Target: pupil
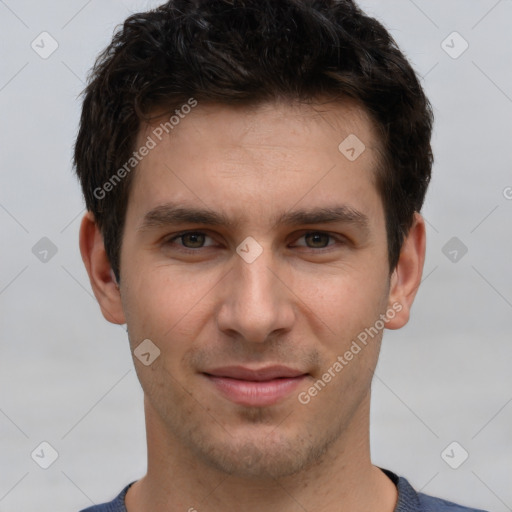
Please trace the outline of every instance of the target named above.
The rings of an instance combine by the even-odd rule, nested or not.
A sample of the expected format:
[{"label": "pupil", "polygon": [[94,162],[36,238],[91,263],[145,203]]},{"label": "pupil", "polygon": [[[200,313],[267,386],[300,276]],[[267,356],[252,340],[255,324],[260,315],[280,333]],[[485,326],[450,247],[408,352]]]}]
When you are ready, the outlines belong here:
[{"label": "pupil", "polygon": [[[319,238],[324,237],[324,242],[326,239],[326,235],[322,233],[310,233],[306,236],[310,239],[314,237],[313,244],[316,244],[320,242]],[[327,245],[325,244],[321,244],[322,247],[324,247]]]},{"label": "pupil", "polygon": [[187,240],[191,241],[191,245],[194,247],[200,247],[204,241],[202,238],[204,235],[198,233],[194,233],[192,234],[188,234],[184,236],[184,239]]}]

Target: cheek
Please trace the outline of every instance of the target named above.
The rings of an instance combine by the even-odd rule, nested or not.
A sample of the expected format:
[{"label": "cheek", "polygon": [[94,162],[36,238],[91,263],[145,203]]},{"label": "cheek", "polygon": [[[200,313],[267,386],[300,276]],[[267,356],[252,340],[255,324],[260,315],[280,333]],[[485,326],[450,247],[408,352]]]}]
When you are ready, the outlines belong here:
[{"label": "cheek", "polygon": [[376,319],[386,306],[388,286],[386,279],[381,273],[351,268],[335,269],[331,268],[328,273],[323,269],[315,273],[297,273],[293,283],[293,291],[304,303],[308,307],[303,310],[307,314],[308,309],[316,315],[325,325],[328,332],[343,340],[374,323]]},{"label": "cheek", "polygon": [[218,276],[207,273],[200,275],[160,266],[147,271],[138,273],[136,278],[126,285],[123,303],[130,332],[130,339],[135,343],[146,338],[152,339],[159,346],[166,346],[165,350],[175,352],[180,350],[180,340],[189,340],[194,339],[214,307],[211,300],[215,292],[215,287],[221,285]]}]

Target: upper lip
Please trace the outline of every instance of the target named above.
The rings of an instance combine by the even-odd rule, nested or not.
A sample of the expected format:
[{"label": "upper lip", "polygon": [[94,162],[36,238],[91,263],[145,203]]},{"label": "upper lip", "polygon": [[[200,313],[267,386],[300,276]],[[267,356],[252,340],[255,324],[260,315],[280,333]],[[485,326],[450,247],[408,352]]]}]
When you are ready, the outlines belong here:
[{"label": "upper lip", "polygon": [[288,367],[279,365],[275,365],[256,369],[252,369],[240,366],[233,366],[218,368],[203,372],[205,374],[217,377],[226,377],[240,380],[255,381],[263,381],[272,380],[278,378],[291,378],[301,376],[306,374],[306,372]]}]

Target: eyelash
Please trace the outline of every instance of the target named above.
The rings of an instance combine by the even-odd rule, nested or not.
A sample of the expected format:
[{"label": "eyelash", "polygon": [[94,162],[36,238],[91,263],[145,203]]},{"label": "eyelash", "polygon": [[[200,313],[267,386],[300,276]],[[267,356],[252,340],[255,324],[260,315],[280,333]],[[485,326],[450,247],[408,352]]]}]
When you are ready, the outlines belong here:
[{"label": "eyelash", "polygon": [[[206,237],[213,238],[205,232],[201,231],[184,231],[164,240],[164,245],[172,245],[173,242],[190,234],[199,235],[205,235]],[[302,234],[297,240],[308,235],[318,234],[328,236],[331,240],[335,240],[339,244],[344,244],[347,242],[342,237],[338,237],[323,231],[307,231],[302,233]],[[180,245],[179,251],[190,254],[197,254],[202,249],[206,249],[213,246],[202,247],[191,249]],[[305,249],[317,253],[327,251],[336,244],[328,244],[326,247],[315,248],[304,246],[299,246]]]}]

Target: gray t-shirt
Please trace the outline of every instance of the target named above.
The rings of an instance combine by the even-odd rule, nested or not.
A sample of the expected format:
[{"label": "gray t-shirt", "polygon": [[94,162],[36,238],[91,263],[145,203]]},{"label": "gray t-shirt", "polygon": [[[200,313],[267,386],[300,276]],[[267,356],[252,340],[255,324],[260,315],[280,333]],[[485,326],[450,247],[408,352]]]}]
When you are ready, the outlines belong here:
[{"label": "gray t-shirt", "polygon": [[[469,508],[438,498],[416,492],[404,477],[400,477],[388,470],[380,468],[393,482],[397,486],[398,494],[398,499],[394,512],[487,512],[480,509]],[[79,512],[127,512],[124,499],[129,487],[135,482],[132,482],[124,488],[118,496],[111,502],[90,507]]]}]

